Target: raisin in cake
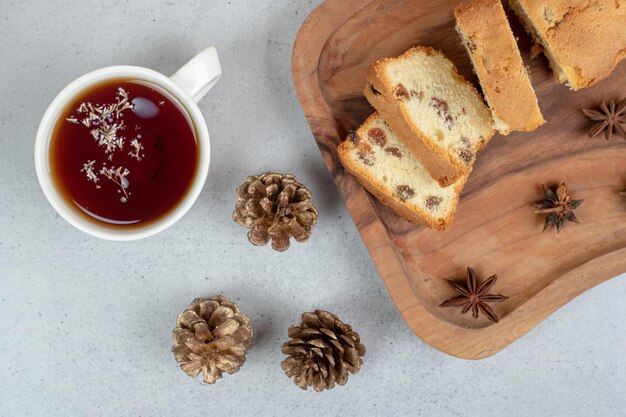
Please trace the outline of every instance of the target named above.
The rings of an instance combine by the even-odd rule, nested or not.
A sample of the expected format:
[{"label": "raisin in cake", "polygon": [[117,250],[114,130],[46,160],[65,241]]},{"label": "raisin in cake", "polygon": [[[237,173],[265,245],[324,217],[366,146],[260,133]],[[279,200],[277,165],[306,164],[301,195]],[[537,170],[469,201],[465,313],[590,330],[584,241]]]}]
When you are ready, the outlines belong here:
[{"label": "raisin in cake", "polygon": [[481,84],[486,101],[491,109],[496,129],[503,135],[507,135],[513,131],[533,131],[544,123],[536,96],[500,0],[472,0],[458,6],[455,10],[457,29],[467,49]]},{"label": "raisin in cake", "polygon": [[558,81],[567,84],[574,90],[587,87],[604,78],[608,77],[619,62],[626,57],[626,0],[509,0],[510,5],[534,39],[537,47],[535,51],[542,50],[547,57]]},{"label": "raisin in cake", "polygon": [[431,177],[419,160],[413,157],[407,148],[391,130],[378,113],[373,113],[358,130],[349,135],[348,139],[341,143],[338,149],[339,159],[346,170],[356,177],[363,186],[383,203],[389,206],[398,214],[413,223],[424,224],[434,229],[445,230],[451,223],[458,203],[459,195],[468,177],[462,177],[453,185],[443,188]]},{"label": "raisin in cake", "polygon": [[491,113],[474,87],[459,74],[451,61],[441,52],[429,47],[416,47],[395,58],[383,59],[372,64],[366,74],[369,84],[365,92],[367,98],[402,141],[415,158],[419,159],[432,177],[442,186],[447,187],[470,173],[478,150],[487,144],[494,133]]}]

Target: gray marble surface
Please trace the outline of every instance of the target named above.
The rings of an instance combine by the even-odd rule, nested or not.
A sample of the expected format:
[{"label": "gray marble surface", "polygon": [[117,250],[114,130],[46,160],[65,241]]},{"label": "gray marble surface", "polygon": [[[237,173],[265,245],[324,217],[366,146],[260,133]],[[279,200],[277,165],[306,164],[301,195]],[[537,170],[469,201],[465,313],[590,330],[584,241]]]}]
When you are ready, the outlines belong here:
[{"label": "gray marble surface", "polygon": [[[0,323],[0,416],[291,416],[295,415],[382,416],[626,416],[626,279],[619,277],[579,297],[503,352],[476,363],[449,357],[423,344],[402,321],[375,270],[312,139],[296,98],[290,75],[290,51],[299,26],[318,1],[274,0],[29,1],[5,0],[0,1]],[[200,106],[211,130],[213,157],[209,179],[199,201],[182,221],[162,234],[148,240],[124,244],[101,241],[80,233],[55,214],[38,187],[33,166],[33,144],[38,122],[51,99],[73,78],[98,67],[122,63],[146,66],[170,74],[208,44],[218,47],[225,76]],[[176,317],[194,297],[219,293],[232,297],[252,319],[256,341],[242,370],[210,387],[181,373],[170,351],[171,333]],[[250,246],[242,229],[230,220],[235,188],[247,175],[269,169],[293,172],[312,189],[322,216],[311,240],[282,254]],[[300,391],[282,374],[280,348],[289,325],[299,319],[299,313],[320,307],[336,312],[359,331],[368,350],[362,370],[345,386],[322,394]]]}]

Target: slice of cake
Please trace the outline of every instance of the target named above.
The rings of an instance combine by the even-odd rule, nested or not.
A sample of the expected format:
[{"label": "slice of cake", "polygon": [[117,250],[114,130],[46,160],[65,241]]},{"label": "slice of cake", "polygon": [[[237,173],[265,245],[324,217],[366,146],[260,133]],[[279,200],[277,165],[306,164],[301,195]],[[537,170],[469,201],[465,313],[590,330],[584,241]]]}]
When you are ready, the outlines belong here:
[{"label": "slice of cake", "polygon": [[356,177],[359,182],[371,193],[401,216],[411,222],[426,225],[434,229],[443,230],[450,226],[458,203],[459,195],[467,179],[464,175],[453,185],[443,188],[433,179],[419,160],[412,156],[408,149],[391,130],[378,113],[374,113],[338,147],[339,159],[346,170]]},{"label": "slice of cake", "polygon": [[470,173],[478,150],[486,145],[494,133],[491,113],[474,87],[461,76],[451,61],[441,52],[429,47],[416,47],[395,58],[383,59],[372,64],[365,75],[369,83],[364,94],[416,159],[419,159],[430,175],[443,187],[449,186]]},{"label": "slice of cake", "polygon": [[496,128],[502,135],[507,135],[513,131],[533,131],[545,122],[541,113],[536,96],[500,0],[472,0],[458,6],[455,10],[457,29],[467,49],[481,84],[486,101],[491,109]]},{"label": "slice of cake", "polygon": [[574,90],[585,88],[610,75],[618,63],[626,57],[626,0],[509,0],[510,5],[534,39],[539,48],[547,57],[558,81],[567,84]]}]

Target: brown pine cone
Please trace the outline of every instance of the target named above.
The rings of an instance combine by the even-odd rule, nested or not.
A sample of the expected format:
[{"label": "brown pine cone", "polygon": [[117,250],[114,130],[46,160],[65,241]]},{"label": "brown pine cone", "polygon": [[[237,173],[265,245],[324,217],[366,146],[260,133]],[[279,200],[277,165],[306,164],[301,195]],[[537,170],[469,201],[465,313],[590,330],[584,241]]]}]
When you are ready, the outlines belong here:
[{"label": "brown pine cone", "polygon": [[350,373],[355,374],[359,371],[366,348],[360,343],[360,337],[349,325],[345,324],[334,315],[325,311],[316,310],[312,313],[303,313],[302,322],[299,326],[294,325],[289,328],[288,334],[291,339],[283,344],[282,352],[289,356],[280,364],[289,378],[293,377],[294,383],[302,389],[312,386],[315,391],[319,392],[325,389],[332,389],[336,384],[343,385],[347,382]]},{"label": "brown pine cone", "polygon": [[257,246],[265,245],[271,240],[273,249],[281,252],[287,250],[290,245],[289,238],[294,237],[297,242],[304,242],[311,236],[312,228],[317,221],[318,213],[312,203],[310,191],[303,185],[299,183],[293,175],[270,173],[266,173],[256,176],[251,176],[237,190],[238,201],[232,219],[242,226],[251,229],[248,235],[250,242]]},{"label": "brown pine cone", "polygon": [[252,345],[252,337],[253,333],[247,317],[240,313],[238,306],[221,296],[215,296],[208,299],[196,299],[189,306],[177,319],[177,325],[173,332],[174,345],[172,349],[176,359],[181,365],[181,369],[191,376],[196,377],[201,371],[205,383],[212,384],[222,377],[222,372],[233,373],[238,371],[245,361],[246,350]]}]

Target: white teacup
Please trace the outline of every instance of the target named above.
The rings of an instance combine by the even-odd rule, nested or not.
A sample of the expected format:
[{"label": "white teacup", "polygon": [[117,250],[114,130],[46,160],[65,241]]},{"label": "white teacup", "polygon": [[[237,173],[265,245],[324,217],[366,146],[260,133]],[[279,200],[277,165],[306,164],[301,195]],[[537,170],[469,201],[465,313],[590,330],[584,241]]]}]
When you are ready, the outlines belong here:
[{"label": "white teacup", "polygon": [[[45,113],[38,130],[35,147],[35,163],[38,180],[48,200],[58,213],[72,225],[89,234],[104,239],[120,241],[135,240],[151,236],[164,230],[179,220],[192,206],[197,199],[206,181],[210,159],[210,141],[206,123],[196,103],[214,86],[221,76],[221,68],[216,48],[210,47],[198,54],[172,76],[168,77],[150,69],[134,66],[113,66],[95,70],[73,81],[57,95]],[[54,183],[50,169],[50,145],[53,130],[63,110],[74,100],[93,85],[112,79],[127,79],[142,80],[159,86],[175,97],[186,110],[195,128],[199,151],[197,169],[186,194],[180,202],[164,216],[143,226],[139,225],[127,228],[110,226],[105,223],[91,220],[66,201]]]}]

